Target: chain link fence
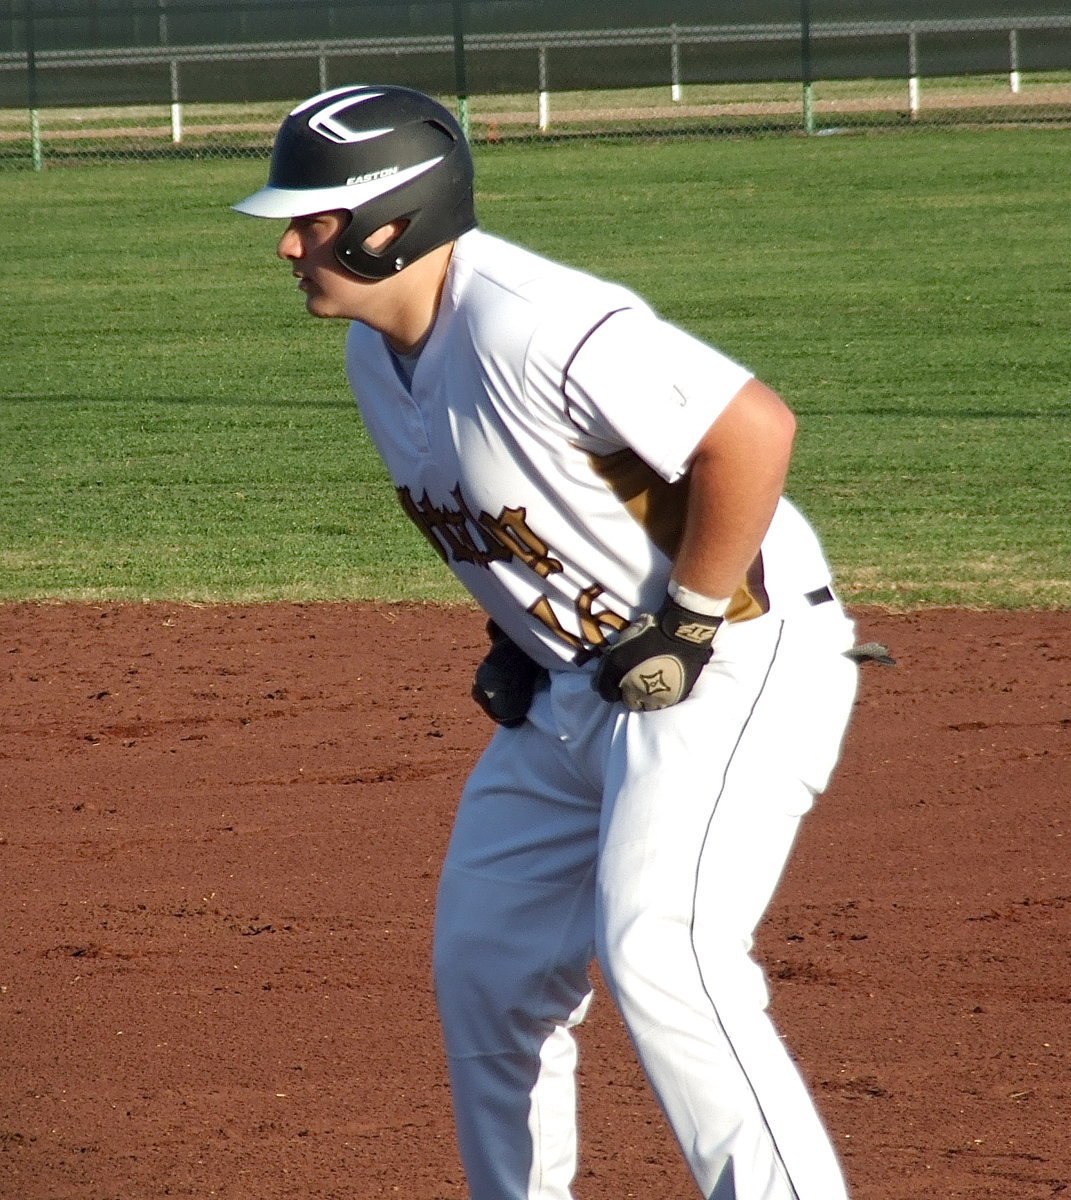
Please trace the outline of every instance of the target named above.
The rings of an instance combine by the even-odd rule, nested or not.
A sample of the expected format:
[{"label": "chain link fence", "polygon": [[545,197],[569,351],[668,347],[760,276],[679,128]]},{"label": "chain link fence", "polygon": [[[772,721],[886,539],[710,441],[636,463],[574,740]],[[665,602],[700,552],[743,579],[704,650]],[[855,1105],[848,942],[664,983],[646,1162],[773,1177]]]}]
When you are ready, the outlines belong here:
[{"label": "chain link fence", "polygon": [[34,168],[79,161],[158,157],[239,157],[266,154],[278,123],[294,103],[317,91],[349,82],[391,82],[419,88],[451,104],[476,144],[525,139],[703,136],[788,132],[818,135],[844,130],[907,126],[1071,123],[1071,14],[1065,2],[926,0],[748,0],[732,4],[687,0],[655,6],[626,0],[578,5],[560,0],[466,0],[419,4],[322,0],[20,0],[0,17],[0,166]]}]

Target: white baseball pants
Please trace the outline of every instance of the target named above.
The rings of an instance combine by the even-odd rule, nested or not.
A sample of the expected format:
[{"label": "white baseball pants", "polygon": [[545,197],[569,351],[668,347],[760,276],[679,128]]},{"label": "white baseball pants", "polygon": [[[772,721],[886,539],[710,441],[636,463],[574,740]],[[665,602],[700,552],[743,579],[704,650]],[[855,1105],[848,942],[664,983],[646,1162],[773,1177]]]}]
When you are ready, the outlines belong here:
[{"label": "white baseball pants", "polygon": [[597,960],[701,1193],[708,1200],[842,1200],[847,1193],[834,1151],[804,1085],[765,1010],[769,999],[762,971],[750,956],[752,937],[783,870],[802,816],[825,785],[836,760],[855,691],[857,666],[842,653],[852,645],[852,625],[835,602],[721,629],[714,657],[687,702],[660,712],[632,714],[597,697],[587,671],[555,672],[520,729],[498,729],[465,788],[443,871],[436,920],[435,981],[449,1064],[459,1142],[473,1200],[570,1200],[577,1158],[574,1028],[590,1003],[589,964]]}]

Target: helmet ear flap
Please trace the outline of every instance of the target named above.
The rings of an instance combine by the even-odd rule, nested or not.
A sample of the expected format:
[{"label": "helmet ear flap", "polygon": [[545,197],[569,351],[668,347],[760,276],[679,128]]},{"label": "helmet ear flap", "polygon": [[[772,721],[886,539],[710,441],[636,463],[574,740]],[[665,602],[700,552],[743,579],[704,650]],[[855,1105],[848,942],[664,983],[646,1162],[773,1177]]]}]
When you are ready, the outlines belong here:
[{"label": "helmet ear flap", "polygon": [[[383,279],[397,273],[408,265],[409,260],[396,249],[403,239],[414,215],[406,214],[392,218],[371,228],[365,214],[358,210],[351,213],[349,222],[336,239],[334,250],[336,258],[347,269],[369,279]],[[381,229],[394,224],[401,225],[390,239],[377,246],[369,245],[370,238]]]}]

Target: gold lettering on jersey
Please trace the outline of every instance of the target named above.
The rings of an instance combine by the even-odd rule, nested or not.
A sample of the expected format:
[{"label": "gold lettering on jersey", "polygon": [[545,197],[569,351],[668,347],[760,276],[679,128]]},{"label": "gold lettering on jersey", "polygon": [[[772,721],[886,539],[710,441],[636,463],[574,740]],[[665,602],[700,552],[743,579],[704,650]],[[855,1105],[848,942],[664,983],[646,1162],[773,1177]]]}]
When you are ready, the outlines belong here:
[{"label": "gold lettering on jersey", "polygon": [[581,639],[564,628],[547,597],[542,595],[538,600],[529,607],[528,611],[550,630],[555,636],[575,650],[581,650],[584,644]]},{"label": "gold lettering on jersey", "polygon": [[[458,487],[452,494],[457,504],[455,508],[436,506],[425,492],[418,502],[407,487],[400,487],[397,492],[402,507],[444,561],[464,562],[486,567],[493,561],[508,561],[516,555],[516,546],[507,543],[498,533],[495,522],[484,512],[478,518],[465,502]],[[542,545],[532,534],[533,543]]]},{"label": "gold lettering on jersey", "polygon": [[[541,578],[564,571],[563,564],[528,524],[526,508],[504,506],[496,517],[482,510],[477,516],[466,502],[458,485],[451,493],[454,504],[450,507],[433,504],[426,491],[418,501],[407,486],[397,488],[398,498],[404,510],[444,562],[463,562],[487,568],[494,561],[506,562],[517,559]],[[580,592],[573,604],[580,637],[563,626],[548,597],[542,595],[528,610],[558,638],[575,650],[606,645],[608,631],[620,632],[628,626],[628,619],[608,608],[595,610],[595,603],[605,590],[598,584],[592,584]]]},{"label": "gold lettering on jersey", "polygon": [[526,510],[522,508],[503,508],[498,518],[492,518],[486,513],[481,513],[480,525],[489,529],[502,545],[508,546],[520,560],[542,578],[564,570],[561,561],[550,556],[547,544],[534,533],[526,523]]},{"label": "gold lettering on jersey", "polygon": [[593,608],[594,602],[603,592],[603,588],[596,583],[583,590],[575,601],[575,610],[581,635],[579,637],[565,629],[554,610],[548,597],[542,596],[527,610],[552,631],[554,635],[574,649],[578,650],[606,645],[607,640],[605,630],[620,632],[630,624],[627,619],[607,608],[596,613]]},{"label": "gold lettering on jersey", "polygon": [[409,489],[404,487],[395,490],[406,514],[422,533],[438,555],[446,562],[448,558],[444,544],[434,535],[433,526],[434,511],[426,492],[420,504],[415,502]]},{"label": "gold lettering on jersey", "polygon": [[603,593],[603,588],[596,584],[583,590],[577,600],[576,608],[584,641],[591,646],[603,646],[606,642],[605,629],[620,633],[630,624],[627,619],[606,608],[595,614],[593,607],[594,601]]},{"label": "gold lettering on jersey", "polygon": [[457,507],[436,506],[425,493],[418,502],[407,487],[397,488],[400,502],[407,515],[421,530],[443,560],[470,563],[484,567],[495,561],[508,561],[517,558],[542,578],[563,571],[561,560],[551,556],[549,546],[528,526],[525,508],[503,507],[497,518],[486,512],[474,515],[457,486],[452,493]]}]

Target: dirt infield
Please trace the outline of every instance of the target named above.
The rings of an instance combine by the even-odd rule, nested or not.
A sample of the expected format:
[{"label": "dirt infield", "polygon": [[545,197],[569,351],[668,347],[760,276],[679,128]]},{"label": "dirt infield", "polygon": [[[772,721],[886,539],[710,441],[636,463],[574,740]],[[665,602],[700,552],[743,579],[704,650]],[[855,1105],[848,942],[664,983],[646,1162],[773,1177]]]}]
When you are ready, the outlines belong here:
[{"label": "dirt infield", "polygon": [[[473,611],[412,606],[78,607],[0,606],[0,880],[0,1196],[5,1200],[147,1200],[161,1196],[441,1200],[464,1197],[428,977],[429,927],[437,871],[458,789],[489,729],[466,693],[482,644],[482,621]],[[760,937],[779,1023],[817,1092],[858,1200],[1033,1200],[1071,1193],[1071,853],[1068,740],[1071,735],[1071,615],[940,612],[859,615],[861,636],[886,640],[900,659],[897,669],[867,668],[842,768],[812,816]],[[694,1194],[605,997],[599,997],[582,1035],[583,1200],[682,1198]]]}]

